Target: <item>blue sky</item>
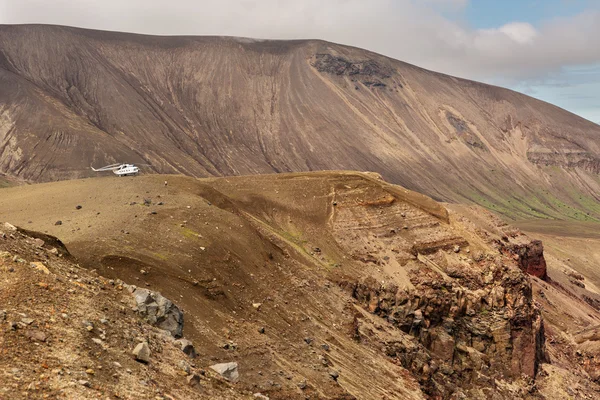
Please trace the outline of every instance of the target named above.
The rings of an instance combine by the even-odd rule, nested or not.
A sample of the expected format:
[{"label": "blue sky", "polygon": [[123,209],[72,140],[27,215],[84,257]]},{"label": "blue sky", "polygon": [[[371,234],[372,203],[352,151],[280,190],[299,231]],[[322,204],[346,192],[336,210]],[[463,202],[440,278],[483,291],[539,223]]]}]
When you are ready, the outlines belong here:
[{"label": "blue sky", "polygon": [[432,70],[511,88],[555,104],[600,124],[600,0],[168,0],[0,0],[0,24],[39,23],[66,25],[88,28],[166,35],[221,35],[273,39],[296,39],[317,38],[364,48]]},{"label": "blue sky", "polygon": [[[486,0],[472,0],[459,10],[445,11],[447,18],[467,23],[474,29],[493,29],[515,21],[528,23],[538,29],[552,20],[570,18],[596,10],[600,10],[600,1],[586,0],[508,0],[501,1]],[[600,123],[600,62],[565,66],[560,68],[548,76],[530,79],[506,85],[514,89],[550,102],[579,114],[595,122]],[[503,80],[496,77],[489,77],[484,79],[493,83],[497,80]]]},{"label": "blue sky", "polygon": [[510,22],[517,21],[522,21],[537,25],[551,19],[559,17],[568,17],[577,15],[593,7],[596,2],[589,0],[470,0],[462,12],[472,27],[481,29],[498,27]]}]

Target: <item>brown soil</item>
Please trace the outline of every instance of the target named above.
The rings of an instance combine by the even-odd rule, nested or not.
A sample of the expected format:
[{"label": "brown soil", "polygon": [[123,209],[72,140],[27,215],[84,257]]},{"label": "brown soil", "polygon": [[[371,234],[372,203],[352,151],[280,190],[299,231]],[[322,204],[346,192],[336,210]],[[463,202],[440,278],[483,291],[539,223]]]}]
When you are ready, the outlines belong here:
[{"label": "brown soil", "polygon": [[[590,399],[599,392],[594,380],[597,338],[592,333],[578,344],[574,338],[600,324],[600,314],[583,295],[593,298],[592,292],[579,292],[557,280],[553,246],[547,244],[549,283],[524,276],[515,260],[500,253],[496,243],[504,238],[515,244],[532,240],[486,212],[473,207],[449,211],[429,198],[386,183],[373,175],[348,172],[324,172],[195,180],[179,176],[149,176],[77,180],[1,189],[2,218],[20,226],[60,237],[83,268],[96,269],[99,275],[159,291],[183,309],[185,316],[184,336],[193,340],[199,353],[195,366],[205,369],[212,363],[235,361],[240,363],[240,382],[233,386],[236,396],[261,392],[273,399],[380,399],[450,398],[462,395],[472,398],[569,398],[569,392],[553,397],[555,382],[577,382],[577,395]],[[182,383],[167,377],[160,385],[165,391]],[[8,287],[16,291],[19,283],[12,280]],[[449,339],[445,329],[455,333]]]},{"label": "brown soil", "polygon": [[[57,254],[51,237],[45,236],[46,241],[37,243],[34,237],[18,232],[13,232],[0,225],[0,324],[0,399],[80,399],[103,398],[128,399],[252,399],[251,395],[233,391],[230,384],[185,355],[176,345],[170,335],[145,323],[132,308],[134,301],[121,280],[112,281],[79,266],[62,247]],[[147,341],[151,350],[151,361],[146,364],[135,361],[131,351],[142,341]],[[200,376],[200,388],[189,387],[186,379],[191,373]],[[35,268],[32,263],[44,265],[42,269]],[[187,365],[188,373],[181,365]]]}]

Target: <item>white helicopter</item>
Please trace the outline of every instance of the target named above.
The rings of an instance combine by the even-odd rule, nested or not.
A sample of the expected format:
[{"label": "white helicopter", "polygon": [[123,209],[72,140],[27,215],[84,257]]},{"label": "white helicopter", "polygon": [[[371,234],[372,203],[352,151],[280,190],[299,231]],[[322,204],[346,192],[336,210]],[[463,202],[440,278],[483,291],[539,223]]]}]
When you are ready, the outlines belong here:
[{"label": "white helicopter", "polygon": [[113,171],[113,173],[119,176],[123,176],[136,175],[139,173],[139,168],[133,164],[114,164],[110,165],[97,169],[91,167],[93,171],[98,172]]}]

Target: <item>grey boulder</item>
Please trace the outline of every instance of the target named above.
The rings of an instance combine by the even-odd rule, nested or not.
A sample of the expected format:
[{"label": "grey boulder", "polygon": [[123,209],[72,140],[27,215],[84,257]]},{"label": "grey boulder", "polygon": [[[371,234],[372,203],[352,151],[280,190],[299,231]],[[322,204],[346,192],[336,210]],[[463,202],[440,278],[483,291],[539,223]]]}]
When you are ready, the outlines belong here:
[{"label": "grey boulder", "polygon": [[195,358],[197,355],[194,347],[192,342],[186,339],[178,339],[178,340],[174,342],[180,347],[183,352],[191,358]]},{"label": "grey boulder", "polygon": [[135,357],[136,360],[144,363],[148,363],[150,360],[150,350],[148,344],[144,342],[142,342],[137,345],[132,352]]},{"label": "grey boulder", "polygon": [[133,293],[136,303],[138,311],[149,323],[162,329],[170,332],[173,337],[178,338],[182,337],[184,321],[183,314],[179,308],[169,300],[159,293],[145,289],[137,288]]},{"label": "grey boulder", "polygon": [[239,381],[238,362],[229,362],[231,363],[226,363],[216,364],[209,367],[215,371],[228,381],[235,382]]}]

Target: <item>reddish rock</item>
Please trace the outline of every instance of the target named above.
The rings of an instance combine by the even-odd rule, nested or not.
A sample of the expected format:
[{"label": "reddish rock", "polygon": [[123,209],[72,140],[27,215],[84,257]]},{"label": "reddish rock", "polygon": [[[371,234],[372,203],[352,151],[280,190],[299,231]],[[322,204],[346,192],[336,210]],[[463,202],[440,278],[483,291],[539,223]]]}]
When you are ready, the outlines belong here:
[{"label": "reddish rock", "polygon": [[543,253],[543,243],[537,239],[527,244],[520,244],[522,245],[515,244],[502,246],[501,250],[507,251],[513,254],[519,266],[522,271],[546,281],[548,280],[546,262]]}]

